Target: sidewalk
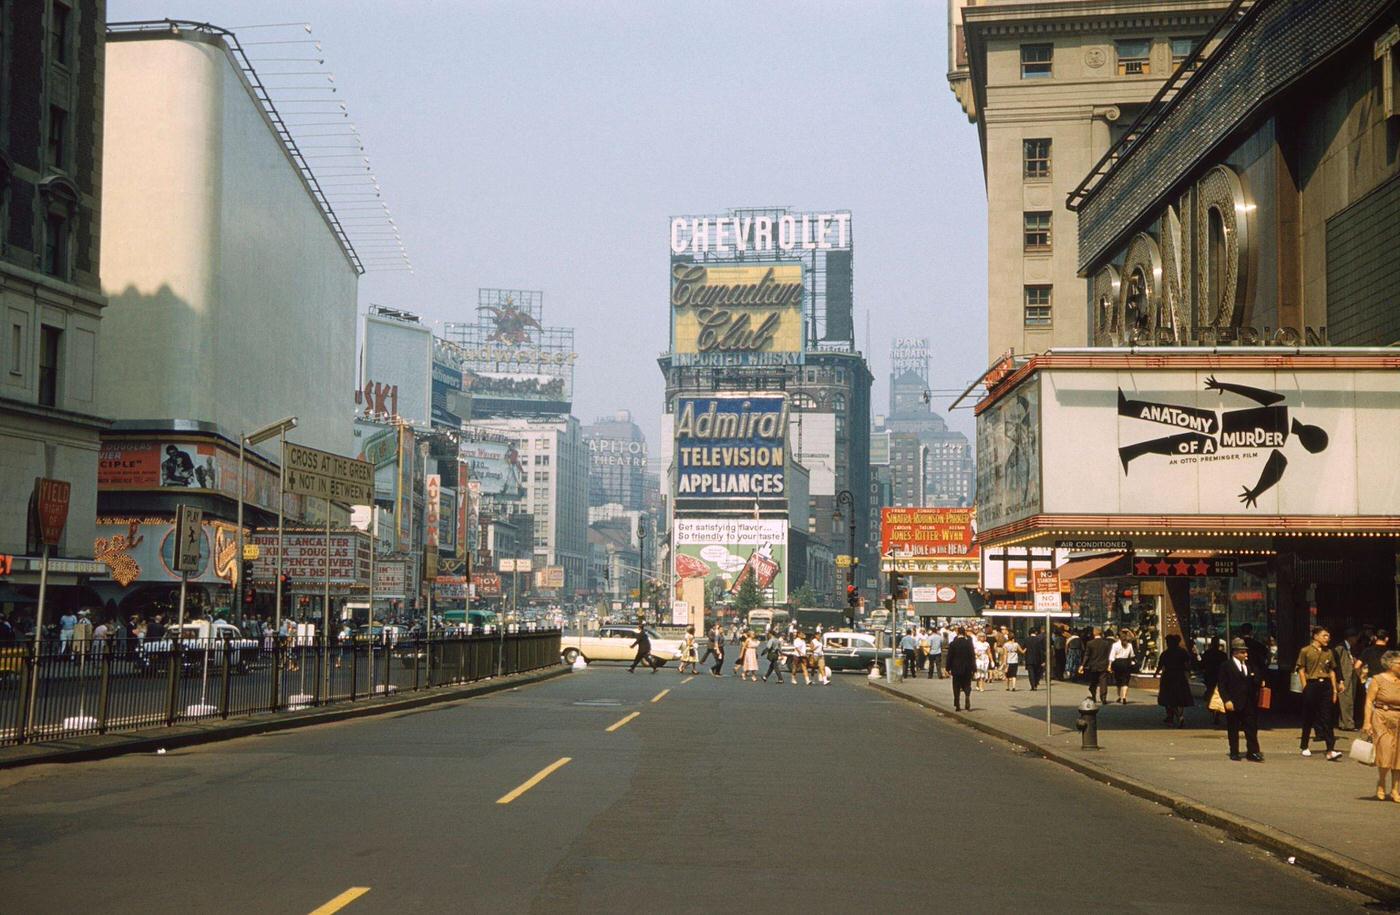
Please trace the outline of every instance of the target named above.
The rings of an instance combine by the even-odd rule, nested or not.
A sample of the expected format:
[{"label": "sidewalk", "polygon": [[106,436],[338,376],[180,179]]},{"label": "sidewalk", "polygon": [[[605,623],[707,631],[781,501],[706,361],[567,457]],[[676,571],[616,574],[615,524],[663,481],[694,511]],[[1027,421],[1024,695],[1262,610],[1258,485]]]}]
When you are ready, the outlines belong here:
[{"label": "sidewalk", "polygon": [[[1207,823],[1365,893],[1388,902],[1400,902],[1400,855],[1393,838],[1400,829],[1400,804],[1374,800],[1376,770],[1345,759],[1328,763],[1321,742],[1313,742],[1311,759],[1299,756],[1299,730],[1291,716],[1262,712],[1260,740],[1264,764],[1228,760],[1226,731],[1210,727],[1210,712],[1201,703],[1188,711],[1186,729],[1167,729],[1154,691],[1132,689],[1128,705],[1103,705],[1098,717],[1100,751],[1081,750],[1081,736],[1076,728],[1077,706],[1088,694],[1083,685],[1058,681],[1053,685],[1052,735],[1047,737],[1044,688],[1032,693],[1023,678],[1018,691],[1009,693],[1000,682],[972,695],[973,712],[953,712],[951,680],[913,679],[888,686],[883,679],[870,683],[997,737],[1034,749],[1053,761],[1173,809],[1183,817]],[[1345,753],[1355,732],[1338,732],[1337,748]]]},{"label": "sidewalk", "polygon": [[368,716],[406,710],[426,705],[454,701],[532,684],[570,673],[568,666],[560,665],[457,685],[448,685],[382,698],[366,698],[353,703],[343,702],[301,710],[186,722],[170,726],[83,736],[0,747],[0,770],[29,765],[89,761],[133,753],[147,753]]}]

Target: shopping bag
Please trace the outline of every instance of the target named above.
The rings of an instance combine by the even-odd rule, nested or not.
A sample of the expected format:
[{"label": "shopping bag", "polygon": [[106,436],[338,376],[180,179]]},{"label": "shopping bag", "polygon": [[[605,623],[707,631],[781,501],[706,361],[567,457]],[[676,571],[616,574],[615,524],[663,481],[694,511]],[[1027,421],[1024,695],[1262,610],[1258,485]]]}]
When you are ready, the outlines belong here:
[{"label": "shopping bag", "polygon": [[1375,748],[1372,742],[1362,739],[1356,739],[1351,742],[1349,753],[1350,757],[1364,765],[1375,766]]},{"label": "shopping bag", "polygon": [[1262,685],[1260,689],[1257,706],[1261,710],[1267,710],[1271,708],[1272,696],[1272,691],[1270,687],[1266,685]]},{"label": "shopping bag", "polygon": [[1290,691],[1293,693],[1303,693],[1303,683],[1297,670],[1295,670],[1291,673],[1290,682]]},{"label": "shopping bag", "polygon": [[1222,697],[1218,689],[1212,691],[1209,701],[1208,708],[1213,712],[1222,714],[1226,712],[1226,708]]}]

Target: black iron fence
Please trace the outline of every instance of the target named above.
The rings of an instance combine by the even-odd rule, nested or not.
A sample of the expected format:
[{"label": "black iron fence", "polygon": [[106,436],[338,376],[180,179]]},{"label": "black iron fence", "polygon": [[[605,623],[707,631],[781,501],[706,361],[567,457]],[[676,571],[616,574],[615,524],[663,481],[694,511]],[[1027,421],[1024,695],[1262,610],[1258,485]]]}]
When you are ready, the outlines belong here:
[{"label": "black iron fence", "polygon": [[338,645],[266,643],[245,639],[209,639],[137,643],[44,641],[35,653],[34,645],[0,646],[0,746],[209,719],[288,711],[469,682],[560,664],[560,632],[549,630],[506,634],[460,635],[369,644],[362,641]]}]

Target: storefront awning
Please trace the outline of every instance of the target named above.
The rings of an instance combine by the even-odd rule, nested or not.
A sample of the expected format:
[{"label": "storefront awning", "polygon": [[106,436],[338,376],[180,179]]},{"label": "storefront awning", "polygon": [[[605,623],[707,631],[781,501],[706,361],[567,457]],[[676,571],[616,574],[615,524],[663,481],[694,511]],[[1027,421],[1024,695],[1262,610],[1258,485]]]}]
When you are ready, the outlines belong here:
[{"label": "storefront awning", "polygon": [[1056,570],[1062,583],[1085,577],[1103,570],[1125,558],[1126,554],[1116,553],[1111,555],[1094,557],[1070,561],[1061,566]]}]

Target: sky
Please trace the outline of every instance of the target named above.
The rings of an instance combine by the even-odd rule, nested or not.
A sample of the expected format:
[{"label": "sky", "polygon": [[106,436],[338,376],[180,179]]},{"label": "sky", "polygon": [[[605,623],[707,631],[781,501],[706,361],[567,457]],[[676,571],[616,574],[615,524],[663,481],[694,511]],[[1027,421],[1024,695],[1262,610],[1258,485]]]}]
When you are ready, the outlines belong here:
[{"label": "sky", "polygon": [[[251,29],[247,26],[305,21],[361,138],[413,264],[414,272],[370,270],[359,283],[360,312],[372,303],[415,312],[428,321],[473,321],[478,287],[543,289],[545,324],[576,327],[575,415],[585,422],[627,408],[653,444],[658,440],[664,386],[655,358],[668,347],[668,217],[755,206],[852,211],[857,342],[875,374],[872,413],[886,412],[889,341],[899,335],[931,338],[931,389],[963,389],[986,369],[986,209],[977,134],[948,89],[945,3],[811,0],[800,2],[422,2],[418,0],[108,0],[109,21],[175,17],[233,28],[242,40],[308,38],[297,29]],[[259,57],[313,53],[309,45],[246,45],[265,83],[280,65]],[[951,426],[973,436],[971,410],[949,414]],[[934,408],[944,412],[951,397],[934,397]]]}]

